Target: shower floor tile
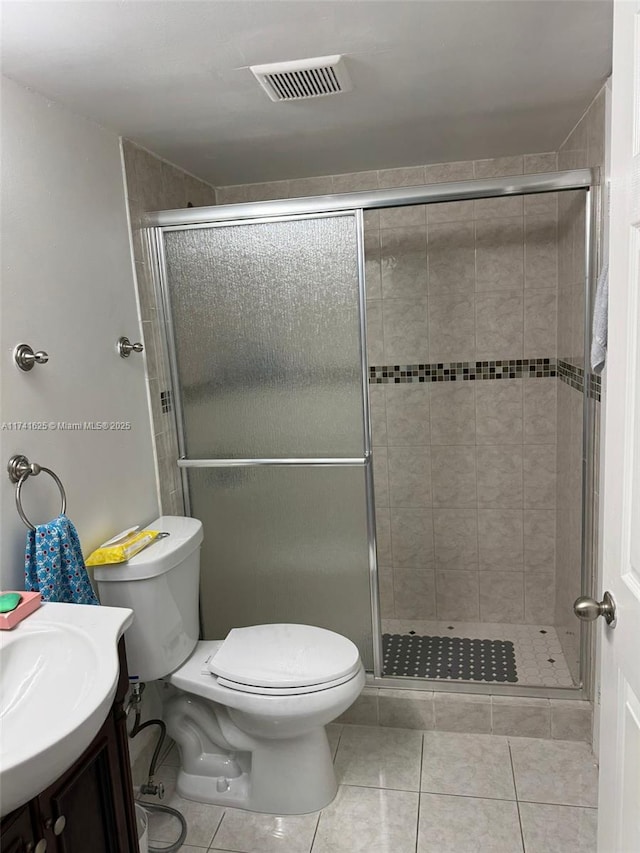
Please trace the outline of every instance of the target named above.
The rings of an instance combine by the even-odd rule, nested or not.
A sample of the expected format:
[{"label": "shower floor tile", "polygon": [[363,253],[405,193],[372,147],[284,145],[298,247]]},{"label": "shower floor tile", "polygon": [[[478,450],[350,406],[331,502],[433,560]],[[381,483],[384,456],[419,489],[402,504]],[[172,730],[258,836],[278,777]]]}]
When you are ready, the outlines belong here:
[{"label": "shower floor tile", "polygon": [[446,636],[475,639],[512,641],[514,647],[518,684],[549,687],[571,687],[575,686],[566,662],[556,630],[553,626],[449,621],[384,619],[382,623],[382,633],[401,634],[412,634],[430,636]]}]

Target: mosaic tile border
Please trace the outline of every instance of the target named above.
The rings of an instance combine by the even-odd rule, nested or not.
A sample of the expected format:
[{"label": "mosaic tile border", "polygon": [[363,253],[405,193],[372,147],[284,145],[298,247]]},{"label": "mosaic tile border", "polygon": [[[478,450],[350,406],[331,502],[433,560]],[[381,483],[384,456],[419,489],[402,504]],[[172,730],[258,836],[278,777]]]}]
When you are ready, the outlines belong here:
[{"label": "mosaic tile border", "polygon": [[556,358],[497,360],[424,364],[369,366],[369,384],[391,384],[427,382],[479,381],[485,380],[549,378],[557,375]]},{"label": "mosaic tile border", "polygon": [[[563,359],[559,359],[557,363],[557,372],[559,379],[581,393],[584,393],[584,389],[585,381],[583,368]],[[601,400],[601,376],[592,373],[588,373],[588,394],[590,398],[600,402]]]}]

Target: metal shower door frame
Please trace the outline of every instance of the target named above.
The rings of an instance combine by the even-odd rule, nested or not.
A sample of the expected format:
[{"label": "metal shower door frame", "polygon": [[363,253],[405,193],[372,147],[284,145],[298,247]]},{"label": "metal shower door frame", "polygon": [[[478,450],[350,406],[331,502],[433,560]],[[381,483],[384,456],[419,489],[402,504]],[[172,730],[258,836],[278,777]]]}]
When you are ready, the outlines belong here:
[{"label": "metal shower door frame", "polygon": [[[374,672],[368,679],[369,686],[423,690],[427,687],[443,692],[489,694],[495,689],[490,685],[432,679],[391,677],[382,675],[382,638],[376,550],[374,489],[371,459],[371,434],[366,346],[366,302],[364,283],[363,211],[415,205],[577,190],[584,190],[586,198],[585,227],[585,382],[583,408],[583,477],[581,594],[591,595],[595,576],[591,546],[587,541],[591,521],[586,506],[591,465],[593,422],[588,396],[587,370],[591,327],[590,308],[595,287],[599,202],[600,170],[587,168],[529,175],[522,175],[300,198],[274,200],[152,212],[144,217],[150,254],[154,264],[152,271],[157,303],[163,314],[161,321],[167,337],[176,426],[181,454],[184,450],[184,433],[179,404],[175,349],[171,323],[162,232],[171,230],[248,224],[258,222],[348,214],[357,216],[360,305],[360,336],[362,361],[366,470],[368,535],[373,643]],[[503,695],[555,698],[588,698],[594,665],[591,632],[582,625],[580,665],[581,685],[570,688],[550,688],[501,684],[499,692]],[[190,513],[185,459],[177,462],[181,469],[186,511]],[[335,464],[335,460],[310,460],[290,459],[287,464]],[[276,460],[254,459],[252,465],[274,465]],[[237,460],[224,460],[234,465]]]},{"label": "metal shower door frame", "polygon": [[[363,214],[361,209],[318,211],[303,214],[260,216],[249,219],[224,218],[213,222],[175,224],[148,230],[149,249],[154,260],[153,274],[157,305],[161,307],[161,322],[166,337],[170,379],[179,453],[177,464],[180,470],[184,505],[187,514],[191,514],[188,472],[190,468],[277,467],[360,467],[364,468],[367,527],[367,547],[369,571],[370,599],[372,618],[372,646],[374,673],[382,673],[382,638],[379,605],[374,492],[372,463],[370,407],[366,339],[366,312],[364,238]],[[187,459],[186,453],[185,427],[174,330],[163,234],[167,232],[227,227],[238,227],[268,223],[344,217],[353,217],[356,227],[356,253],[358,284],[359,343],[361,384],[363,457],[313,458],[298,457],[211,459]]]}]

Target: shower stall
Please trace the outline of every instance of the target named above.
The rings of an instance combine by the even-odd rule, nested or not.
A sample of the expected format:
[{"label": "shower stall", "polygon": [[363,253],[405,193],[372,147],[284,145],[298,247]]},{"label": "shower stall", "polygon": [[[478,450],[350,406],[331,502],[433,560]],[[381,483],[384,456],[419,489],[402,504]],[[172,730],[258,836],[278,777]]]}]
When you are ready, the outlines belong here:
[{"label": "shower stall", "polygon": [[200,617],[204,638],[224,637],[231,627],[269,622],[305,622],[336,630],[355,641],[374,685],[546,696],[582,695],[591,667],[590,631],[572,615],[573,599],[591,593],[592,555],[593,402],[600,390],[588,367],[590,296],[596,257],[597,187],[591,170],[569,171],[326,196],[161,212],[148,215],[148,234],[167,342],[186,512],[204,522]]}]

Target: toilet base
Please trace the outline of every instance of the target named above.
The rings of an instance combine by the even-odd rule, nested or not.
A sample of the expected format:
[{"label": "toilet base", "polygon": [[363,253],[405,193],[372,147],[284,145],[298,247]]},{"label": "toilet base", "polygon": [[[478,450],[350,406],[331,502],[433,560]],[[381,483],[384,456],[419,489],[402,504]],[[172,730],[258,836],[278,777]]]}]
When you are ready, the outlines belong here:
[{"label": "toilet base", "polygon": [[251,766],[249,771],[233,778],[193,774],[180,770],[177,780],[177,791],[184,799],[272,814],[301,814],[318,811],[330,803],[336,795],[337,784],[327,737],[323,726],[295,738],[278,740],[256,740],[255,747],[247,756]]}]

